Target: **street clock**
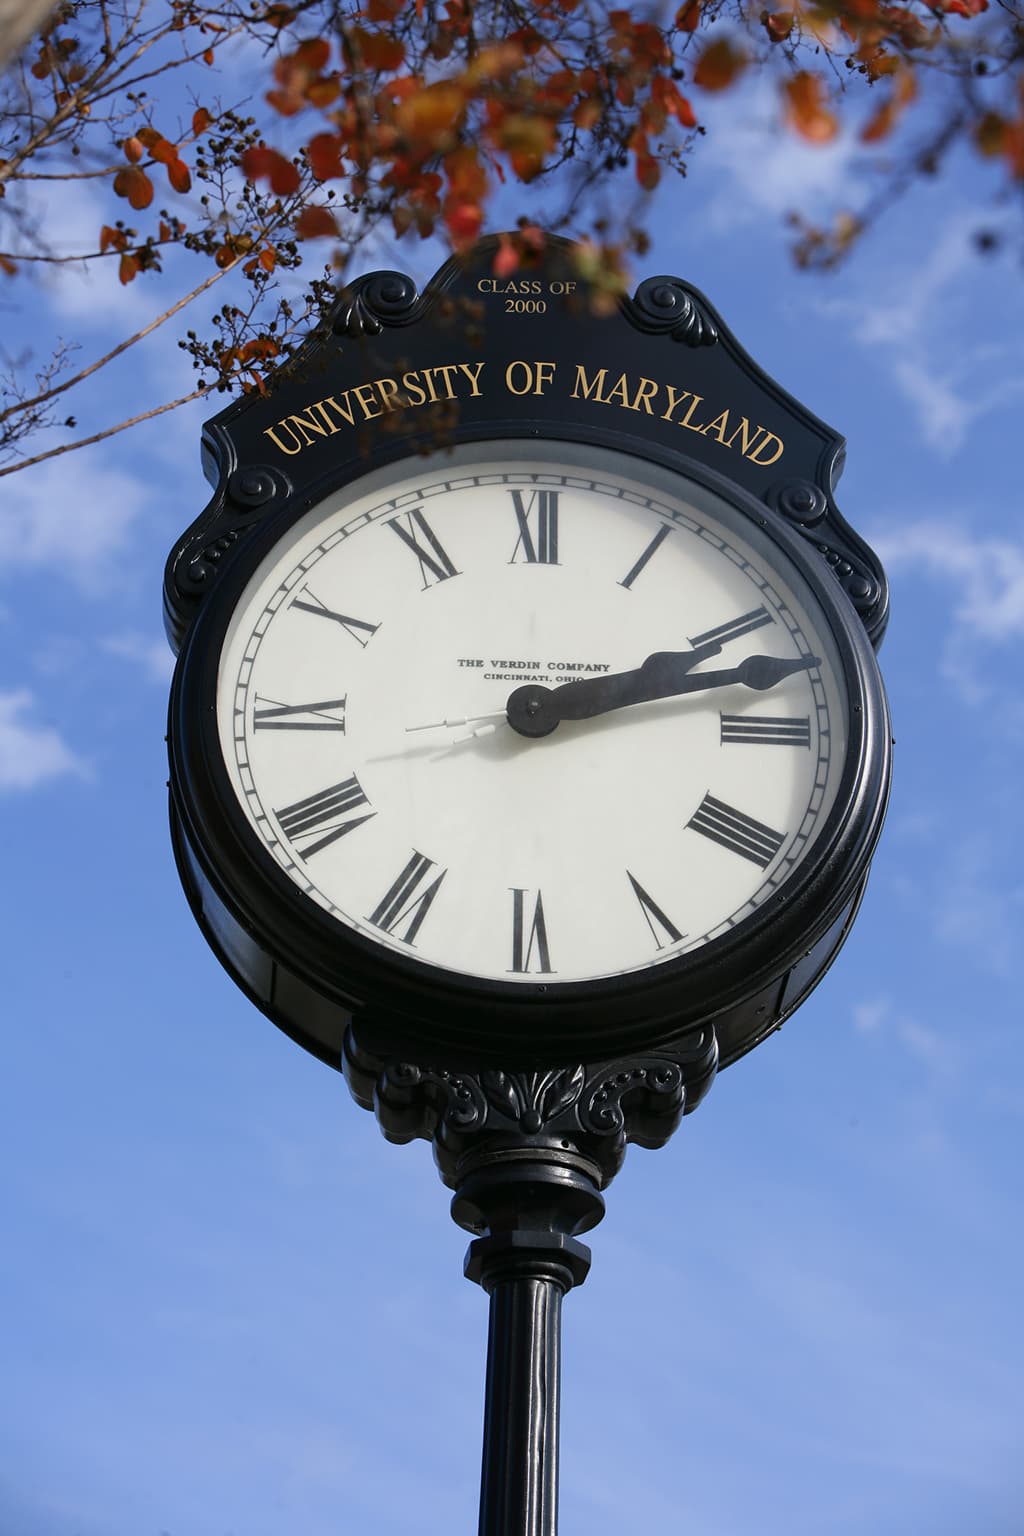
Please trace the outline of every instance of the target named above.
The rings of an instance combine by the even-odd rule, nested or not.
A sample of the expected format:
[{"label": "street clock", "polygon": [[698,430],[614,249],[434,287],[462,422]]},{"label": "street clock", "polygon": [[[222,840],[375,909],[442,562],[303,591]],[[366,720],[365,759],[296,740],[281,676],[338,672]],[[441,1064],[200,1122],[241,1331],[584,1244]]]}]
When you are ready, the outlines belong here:
[{"label": "street clock", "polygon": [[852,925],[882,821],[890,772],[890,726],[874,652],[887,618],[884,573],[833,503],[842,441],[754,366],[704,298],[675,278],[651,278],[608,313],[577,273],[572,246],[554,241],[512,280],[494,277],[495,241],[447,264],[422,294],[400,273],[376,273],[352,286],[329,322],[262,394],[244,396],[208,425],[205,442],[216,496],[170,557],[166,587],[168,627],[180,650],[170,709],[171,815],[178,869],[213,950],[263,1012],[315,1054],[339,1067],[348,1026],[383,1053],[451,1065],[543,1068],[663,1047],[693,1028],[712,1027],[720,1064],[733,1060],[778,1027],[822,976]]}]

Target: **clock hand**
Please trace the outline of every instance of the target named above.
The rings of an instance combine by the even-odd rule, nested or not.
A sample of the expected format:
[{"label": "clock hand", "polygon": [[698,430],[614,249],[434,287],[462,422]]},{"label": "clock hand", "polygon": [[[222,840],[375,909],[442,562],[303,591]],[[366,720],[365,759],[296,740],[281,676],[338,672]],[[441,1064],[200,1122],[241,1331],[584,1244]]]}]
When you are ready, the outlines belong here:
[{"label": "clock hand", "polygon": [[507,722],[522,735],[538,737],[551,733],[562,720],[591,718],[634,704],[737,684],[764,691],[794,673],[819,664],[819,658],[809,655],[790,660],[762,655],[749,657],[735,667],[696,675],[691,669],[702,657],[696,652],[661,652],[650,655],[638,669],[617,674],[610,674],[550,689],[542,685],[528,684],[513,691],[507,702]]},{"label": "clock hand", "polygon": [[[722,642],[710,642],[691,651],[676,653],[662,653],[672,657],[674,664],[680,675],[684,674],[704,660],[721,653]],[[503,710],[466,717],[452,717],[437,721],[406,727],[406,733],[430,729],[453,728],[473,724],[480,721],[507,720],[507,711]],[[474,736],[491,734],[492,729],[484,728],[455,739],[461,741]],[[614,674],[613,678],[633,677],[634,673]],[[644,667],[648,666],[658,657],[649,657]],[[541,687],[540,692],[545,693],[551,691]],[[622,702],[634,702],[631,698]],[[605,708],[615,707],[606,704]],[[610,681],[606,677],[603,682]]]}]

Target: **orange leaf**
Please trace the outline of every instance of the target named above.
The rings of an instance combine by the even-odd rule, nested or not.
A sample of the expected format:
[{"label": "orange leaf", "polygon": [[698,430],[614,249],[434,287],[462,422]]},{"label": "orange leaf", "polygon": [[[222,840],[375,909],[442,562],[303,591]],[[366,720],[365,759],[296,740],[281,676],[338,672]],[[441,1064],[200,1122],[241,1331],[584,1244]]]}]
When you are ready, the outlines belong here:
[{"label": "orange leaf", "polygon": [[191,176],[187,165],[179,158],[177,158],[167,166],[168,179],[173,189],[180,194],[188,193],[191,186]]},{"label": "orange leaf", "polygon": [[342,177],[344,173],[344,168],[340,157],[341,141],[337,135],[326,133],[314,136],[309,143],[307,151],[311,169],[315,178],[320,182]]},{"label": "orange leaf", "polygon": [[666,113],[675,116],[681,125],[687,128],[695,128],[697,121],[689,100],[681,95],[673,81],[666,76],[656,76],[651,83],[651,98],[658,103]]},{"label": "orange leaf", "polygon": [[316,205],[303,208],[294,226],[296,235],[302,239],[309,239],[325,237],[336,237],[339,231],[335,217],[329,209]]},{"label": "orange leaf", "polygon": [[108,249],[123,250],[126,243],[126,237],[124,232],[110,226],[102,225],[100,233],[100,254],[105,254]]},{"label": "orange leaf", "polygon": [[136,257],[130,253],[126,252],[120,256],[119,271],[119,280],[122,285],[126,285],[134,280],[140,269],[140,265]]},{"label": "orange leaf", "polygon": [[691,33],[697,30],[700,20],[701,0],[685,0],[683,4],[678,11],[675,18],[675,26],[678,30]]},{"label": "orange leaf", "polygon": [[5,256],[0,255],[0,268],[7,276],[14,276],[17,272],[17,268],[15,263]]},{"label": "orange leaf", "polygon": [[781,11],[770,13],[762,13],[763,24],[771,42],[778,43],[788,39],[792,31],[795,18],[792,12],[786,11]]},{"label": "orange leaf", "polygon": [[132,136],[124,141],[123,148],[126,159],[132,164],[136,164],[141,160],[143,153],[143,146],[138,137]]},{"label": "orange leaf", "polygon": [[215,56],[213,48],[209,48],[204,51],[202,56],[205,63],[209,66],[213,65]]},{"label": "orange leaf", "polygon": [[259,265],[265,272],[270,273],[275,269],[276,263],[276,250],[272,247],[266,247],[260,254],[258,259]]},{"label": "orange leaf", "polygon": [[157,162],[168,166],[178,159],[178,151],[177,146],[160,136],[151,147],[152,158]]},{"label": "orange leaf", "polygon": [[478,204],[466,202],[447,206],[445,212],[445,222],[454,245],[459,248],[471,245],[477,238],[483,223],[483,211]]},{"label": "orange leaf", "polygon": [[494,258],[493,269],[495,276],[502,278],[508,277],[518,269],[520,260],[519,254],[516,248],[506,237],[502,237],[499,244],[499,248]]},{"label": "orange leaf", "polygon": [[694,83],[705,90],[718,91],[729,87],[746,66],[747,60],[745,55],[735,47],[728,37],[718,37],[709,43],[700,55],[694,73]]},{"label": "orange leaf", "polygon": [[816,143],[825,143],[834,139],[838,131],[837,119],[826,107],[823,83],[819,77],[807,71],[801,71],[785,84],[787,118],[795,130],[808,141]]},{"label": "orange leaf", "polygon": [[163,137],[158,131],[148,126],[143,126],[138,130],[137,137],[140,142],[148,149],[152,151],[155,145],[161,142]]},{"label": "orange leaf", "polygon": [[374,71],[392,72],[401,66],[405,58],[405,48],[399,39],[382,32],[372,32],[358,27],[351,30],[353,48],[364,67]]},{"label": "orange leaf", "polygon": [[192,120],[192,128],[193,136],[197,138],[203,134],[213,121],[213,117],[206,108],[200,107],[194,112]]},{"label": "orange leaf", "polygon": [[116,195],[125,197],[132,208],[138,211],[148,207],[153,200],[154,192],[153,186],[144,170],[136,166],[131,166],[118,172],[113,181],[113,189]]},{"label": "orange leaf", "polygon": [[361,13],[370,21],[376,23],[385,23],[394,21],[403,8],[406,0],[368,0]]},{"label": "orange leaf", "polygon": [[277,151],[265,146],[258,146],[244,152],[241,163],[244,174],[251,180],[268,179],[272,192],[279,196],[288,196],[299,188],[300,179],[297,167]]}]

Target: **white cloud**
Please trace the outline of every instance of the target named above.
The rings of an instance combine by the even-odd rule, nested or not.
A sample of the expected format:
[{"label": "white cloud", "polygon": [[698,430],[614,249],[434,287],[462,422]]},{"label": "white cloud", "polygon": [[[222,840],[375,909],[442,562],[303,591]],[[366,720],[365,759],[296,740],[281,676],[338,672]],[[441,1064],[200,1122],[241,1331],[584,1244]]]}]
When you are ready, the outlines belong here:
[{"label": "white cloud", "polygon": [[701,105],[708,138],[701,147],[701,164],[697,174],[708,174],[715,189],[710,198],[707,215],[711,228],[719,233],[752,223],[762,223],[765,214],[782,215],[790,211],[841,199],[845,207],[857,193],[854,160],[861,151],[854,135],[843,132],[829,144],[813,145],[801,139],[781,123],[777,86],[765,78],[746,92],[743,117],[738,114],[736,100],[709,101]]},{"label": "white cloud", "polygon": [[0,513],[0,577],[27,568],[50,568],[88,589],[110,581],[110,560],[124,548],[130,528],[150,495],[140,480],[117,470],[107,469],[93,459],[76,456],[61,457],[30,469],[5,485],[4,505]]},{"label": "white cloud", "polygon": [[132,631],[109,636],[101,641],[103,651],[139,666],[148,680],[165,687],[170,681],[174,667],[174,657],[165,638],[145,636]]},{"label": "white cloud", "polygon": [[897,530],[876,532],[870,540],[890,574],[900,570],[923,574],[953,586],[952,624],[948,629],[941,661],[942,672],[966,699],[977,704],[988,697],[992,686],[985,682],[985,669],[978,663],[978,651],[986,646],[1005,645],[1024,636],[1024,544],[1004,537],[973,536],[964,528],[936,519],[923,519]]},{"label": "white cloud", "polygon": [[935,519],[924,519],[897,530],[879,532],[872,541],[884,564],[891,569],[910,567],[936,578],[954,583],[958,590],[953,612],[957,624],[988,643],[1005,643],[1024,634],[1024,545],[1003,537],[973,537],[967,530]]},{"label": "white cloud", "polygon": [[37,724],[26,718],[33,709],[33,696],[26,689],[12,692],[0,692],[0,791],[29,790],[49,780],[69,774],[87,776],[87,767],[69,748],[56,730],[49,726]]},{"label": "white cloud", "polygon": [[823,301],[820,311],[843,319],[851,327],[854,340],[884,361],[896,386],[912,406],[922,438],[937,453],[948,458],[967,442],[974,424],[996,410],[1012,409],[1024,390],[1024,374],[1012,316],[1000,316],[998,339],[979,340],[978,312],[974,297],[981,273],[974,237],[982,218],[978,210],[965,206],[945,216],[941,233],[924,258],[915,250],[913,271],[894,259],[882,273],[873,267],[866,288],[856,298]]},{"label": "white cloud", "polygon": [[905,1051],[933,1073],[946,1074],[955,1068],[955,1048],[952,1042],[933,1029],[894,1007],[891,998],[883,995],[867,999],[852,1006],[854,1028],[863,1036],[883,1036],[898,1042]]}]

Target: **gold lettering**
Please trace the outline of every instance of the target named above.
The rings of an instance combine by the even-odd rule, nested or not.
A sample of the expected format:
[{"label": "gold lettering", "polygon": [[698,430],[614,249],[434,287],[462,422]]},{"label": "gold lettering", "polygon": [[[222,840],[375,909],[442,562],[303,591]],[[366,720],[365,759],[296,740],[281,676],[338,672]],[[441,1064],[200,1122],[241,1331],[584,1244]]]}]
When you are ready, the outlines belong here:
[{"label": "gold lettering", "polygon": [[678,393],[671,384],[667,384],[666,387],[669,393],[669,404],[667,409],[661,419],[668,421],[677,405],[681,404],[691,393],[688,389]]},{"label": "gold lettering", "polygon": [[747,456],[761,434],[765,429],[759,424],[751,431],[747,418],[741,416],[739,425],[727,441],[726,446],[733,447],[737,436],[742,436],[742,446],[740,450],[743,455]]},{"label": "gold lettering", "polygon": [[320,402],[321,405],[328,405],[347,421],[350,425],[354,425],[354,418],[349,403],[350,390],[345,390],[343,397],[345,404],[341,404],[333,397],[325,397],[324,401]]},{"label": "gold lettering", "polygon": [[364,413],[364,418],[370,420],[384,413],[379,406],[372,385],[363,384],[355,386],[352,391]]},{"label": "gold lettering", "polygon": [[327,435],[325,427],[320,425],[309,416],[305,416],[295,413],[290,416],[287,421],[294,423],[303,437],[305,445],[310,445],[313,439],[307,434],[311,432],[317,436],[322,437]]},{"label": "gold lettering", "polygon": [[438,374],[443,375],[445,391],[447,391],[446,398],[450,399],[454,398],[454,392],[451,381],[450,375],[457,372],[457,365],[440,365],[431,370],[434,375]]},{"label": "gold lettering", "polygon": [[685,415],[678,424],[699,433],[704,430],[702,426],[692,424],[691,419],[694,410],[698,404],[702,403],[703,399],[700,395],[693,394],[690,405]]},{"label": "gold lettering", "polygon": [[720,443],[725,443],[725,431],[729,418],[729,411],[727,408],[702,429],[703,435],[714,434]]},{"label": "gold lettering", "polygon": [[600,404],[603,400],[603,390],[607,372],[605,368],[600,369],[592,382],[588,378],[583,365],[577,365],[575,382],[571,397],[575,399],[580,398],[578,391],[582,389],[582,397],[587,400],[594,396]]},{"label": "gold lettering", "polygon": [[612,403],[615,399],[622,407],[629,408],[629,401],[627,393],[627,376],[624,371],[605,397],[602,403]]},{"label": "gold lettering", "polygon": [[436,370],[429,368],[423,370],[422,376],[429,392],[429,398],[432,403],[437,403],[439,398],[434,388],[433,375]]},{"label": "gold lettering", "polygon": [[403,403],[399,395],[397,382],[391,378],[380,378],[375,381],[375,387],[380,395],[383,411],[387,413],[400,408]]},{"label": "gold lettering", "polygon": [[[784,445],[781,438],[767,431],[765,436],[753,451],[746,454],[749,460],[762,466],[767,466],[776,462],[781,456],[784,450]],[[771,444],[778,445],[770,458],[763,458],[759,455]]]},{"label": "gold lettering", "polygon": [[458,364],[460,369],[467,377],[470,381],[472,393],[472,397],[479,397],[482,392],[478,386],[479,375],[484,366],[484,361],[479,361],[474,365],[463,363]]},{"label": "gold lettering", "polygon": [[327,435],[334,435],[338,430],[337,424],[333,423],[327,413],[324,401],[318,401],[310,407],[310,411],[318,411],[327,429]]},{"label": "gold lettering", "polygon": [[411,397],[410,403],[414,406],[421,406],[427,401],[427,395],[417,381],[419,376],[418,369],[402,374],[402,385]]},{"label": "gold lettering", "polygon": [[[264,429],[265,435],[269,436],[280,451],[289,456],[295,455],[301,452],[304,445],[292,428],[288,426],[288,418],[277,423],[275,427]],[[288,448],[277,436],[278,429],[287,427],[296,446]]]},{"label": "gold lettering", "polygon": [[639,410],[642,405],[647,414],[653,414],[649,401],[657,395],[659,387],[658,383],[649,379],[642,377],[630,408],[635,411]]}]

